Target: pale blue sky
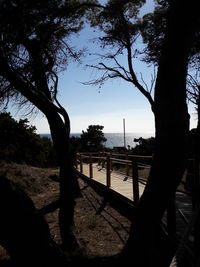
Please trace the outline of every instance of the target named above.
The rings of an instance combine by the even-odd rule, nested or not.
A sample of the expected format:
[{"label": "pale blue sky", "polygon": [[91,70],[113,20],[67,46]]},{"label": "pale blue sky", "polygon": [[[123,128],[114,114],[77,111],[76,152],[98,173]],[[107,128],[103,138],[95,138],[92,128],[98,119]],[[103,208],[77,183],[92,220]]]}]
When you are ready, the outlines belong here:
[{"label": "pale blue sky", "polygon": [[[71,122],[71,133],[78,133],[85,129],[90,125],[95,124],[99,124],[104,126],[104,132],[123,132],[123,117],[126,121],[126,132],[154,134],[154,118],[148,102],[142,94],[132,85],[119,79],[106,82],[101,88],[81,84],[93,78],[99,74],[85,67],[85,64],[95,64],[94,56],[86,56],[82,58],[82,65],[72,62],[68,66],[66,71],[60,74],[59,85],[59,93],[58,98],[61,103],[69,114]],[[72,44],[76,46],[88,48],[89,52],[99,52],[98,45],[91,41],[98,33],[87,27],[76,37],[75,35],[72,39]],[[49,133],[49,129],[48,124],[45,118],[41,113],[36,116],[29,119],[31,124],[35,125],[38,133]],[[151,82],[151,75],[153,72],[153,68],[139,62],[135,63],[136,71],[140,78],[140,73],[142,73],[143,78],[149,86]],[[192,115],[195,109],[191,108],[191,112],[192,117],[191,122],[191,127],[196,126],[195,116]],[[144,12],[149,11],[152,7],[152,1],[147,1]]]},{"label": "pale blue sky", "polygon": [[[76,63],[71,63],[65,72],[60,75],[59,88],[59,99],[62,105],[65,107],[69,114],[71,122],[71,132],[80,132],[92,124],[99,124],[104,126],[104,132],[123,132],[123,117],[126,121],[126,131],[129,132],[154,133],[154,121],[150,106],[146,99],[131,85],[121,80],[114,80],[106,82],[100,89],[94,86],[86,86],[81,83],[89,80],[98,76],[98,73],[91,69],[87,69],[83,66],[86,64],[95,64],[95,57],[89,56],[82,59],[82,64],[81,66]],[[91,41],[99,34],[88,27],[87,27],[76,37],[72,38],[72,43],[78,47],[80,44],[88,49],[90,53],[99,52],[99,46]],[[50,132],[46,120],[40,115],[32,122],[36,124],[38,133]],[[142,72],[145,80],[148,83],[147,79],[151,79],[149,73],[151,73],[149,69],[145,69],[141,64],[137,64],[137,69],[138,73]],[[148,1],[145,10],[150,10],[152,6],[152,1]]]}]

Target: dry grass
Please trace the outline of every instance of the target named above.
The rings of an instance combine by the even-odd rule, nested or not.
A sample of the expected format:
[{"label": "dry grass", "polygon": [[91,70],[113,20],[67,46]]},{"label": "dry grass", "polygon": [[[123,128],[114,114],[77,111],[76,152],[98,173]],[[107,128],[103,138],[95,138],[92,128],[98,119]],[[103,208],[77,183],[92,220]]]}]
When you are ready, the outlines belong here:
[{"label": "dry grass", "polygon": [[49,183],[49,175],[59,172],[57,170],[53,169],[46,169],[29,166],[30,165],[12,163],[10,164],[4,162],[0,162],[0,174],[4,174],[10,180],[17,184],[21,189],[25,191],[31,196],[36,195],[42,192],[44,189]]},{"label": "dry grass", "polygon": [[[127,240],[130,226],[130,222],[125,218],[108,205],[105,208],[100,214],[96,214],[103,200],[100,196],[99,196],[89,187],[88,187],[82,191],[83,198],[77,199],[75,214],[75,224],[76,234],[79,240],[84,248],[86,252],[88,257],[101,256],[101,257],[114,255],[120,252]],[[81,181],[79,181],[82,189],[85,188],[85,184]]]},{"label": "dry grass", "polygon": [[[119,253],[123,247],[128,237],[130,222],[118,213],[108,205],[106,207],[101,214],[97,214],[97,212],[103,200],[103,199],[96,194],[90,187],[87,187],[81,179],[79,182],[83,197],[76,199],[74,222],[75,226],[75,232],[81,246],[81,250],[75,253],[82,253],[88,257],[103,256],[110,256]],[[59,184],[49,179],[49,175],[57,173],[57,170],[37,168],[25,165],[0,163],[0,173],[6,173],[8,178],[9,179],[15,182],[24,190],[25,190],[32,199],[37,209],[39,209],[51,202],[59,195]],[[59,245],[61,242],[58,224],[58,210],[47,215],[46,219],[49,225],[50,231],[53,238]],[[4,249],[0,246],[0,266],[3,259],[7,259],[8,255]]]}]

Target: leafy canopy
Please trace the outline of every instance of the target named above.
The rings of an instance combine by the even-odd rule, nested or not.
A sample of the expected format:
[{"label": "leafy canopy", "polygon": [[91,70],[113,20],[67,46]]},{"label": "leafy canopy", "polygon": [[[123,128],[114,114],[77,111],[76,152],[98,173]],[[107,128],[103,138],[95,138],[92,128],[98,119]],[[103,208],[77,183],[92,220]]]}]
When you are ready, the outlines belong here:
[{"label": "leafy canopy", "polygon": [[138,78],[135,68],[136,61],[137,61],[143,51],[137,46],[137,41],[140,35],[140,14],[141,8],[146,1],[140,0],[129,1],[125,0],[121,1],[117,0],[109,0],[104,8],[100,9],[96,14],[94,20],[92,20],[91,25],[101,30],[103,36],[99,38],[99,42],[104,49],[102,53],[97,55],[102,61],[94,65],[90,65],[88,66],[99,71],[99,78],[90,81],[86,84],[97,85],[101,85],[108,80],[118,78],[122,79],[131,84],[139,90],[148,100],[153,110],[154,106],[154,102],[151,95],[152,91],[152,85],[149,89],[142,79]]},{"label": "leafy canopy", "polygon": [[[18,96],[22,95],[34,104],[37,104],[37,98],[44,99],[43,103],[46,98],[51,101],[55,100],[57,92],[58,79],[57,74],[66,68],[69,58],[78,59],[83,51],[76,51],[70,44],[69,36],[78,32],[83,28],[84,16],[86,8],[83,3],[89,3],[94,1],[85,1],[49,0],[45,1],[35,0],[2,0],[0,3],[0,57],[1,61],[0,66],[0,97],[3,102],[6,97],[10,96],[21,102],[23,100]],[[23,81],[23,85],[19,81]]]},{"label": "leafy canopy", "polygon": [[[169,6],[168,1],[159,1],[157,0],[154,12],[146,14],[141,20],[140,23],[140,31],[142,35],[143,38],[143,42],[147,45],[147,49],[145,50],[146,54],[144,58],[146,62],[152,62],[157,64],[158,61],[160,57],[166,26],[166,22],[168,14],[168,10]],[[190,51],[190,56],[189,61],[190,67],[194,68],[199,68],[200,46],[200,30],[199,32],[200,26],[200,22],[199,20],[199,25],[196,25],[196,30],[195,39]]]}]

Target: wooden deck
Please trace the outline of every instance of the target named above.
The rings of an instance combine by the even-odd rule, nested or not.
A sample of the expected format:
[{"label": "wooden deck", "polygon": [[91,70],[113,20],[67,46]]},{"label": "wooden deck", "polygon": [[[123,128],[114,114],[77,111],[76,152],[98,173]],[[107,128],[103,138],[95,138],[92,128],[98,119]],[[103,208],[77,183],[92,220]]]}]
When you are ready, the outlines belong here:
[{"label": "wooden deck", "polygon": [[[127,176],[123,173],[120,173],[114,170],[110,172],[110,184],[109,188],[117,192],[126,198],[132,201],[134,200],[133,185],[133,180],[131,176]],[[178,229],[179,234],[182,233],[187,223],[185,223],[182,217],[184,216],[185,220],[189,220],[191,218],[192,208],[191,197],[190,197],[183,193],[179,192],[177,192],[175,198],[176,213],[176,217]],[[92,178],[89,178],[100,183],[104,185],[107,185],[107,169],[102,167],[96,163],[90,164],[83,163],[82,166],[82,172],[85,176],[90,177],[92,172]],[[143,192],[145,187],[145,183],[141,182],[140,177],[141,179],[140,172],[139,175],[139,180],[138,184],[139,190],[139,197],[141,196]],[[80,171],[80,167],[76,170]],[[182,215],[180,218],[180,211]]]},{"label": "wooden deck", "polygon": [[[126,176],[126,175],[115,171],[111,171],[110,184],[110,188],[124,196],[131,200],[135,199],[134,198],[133,188],[132,179],[130,176]],[[93,163],[92,166],[93,178],[90,178],[101,183],[102,184],[106,185],[107,184],[106,175],[106,170],[105,168],[101,168],[97,163]],[[90,177],[90,166],[87,164],[83,164],[83,174],[89,177]],[[144,190],[144,184],[140,183],[139,184],[139,196],[141,196]]]},{"label": "wooden deck", "polygon": [[[77,172],[79,175],[88,185],[93,187],[100,195],[104,197],[104,200],[100,206],[99,211],[102,211],[107,203],[108,203],[115,209],[124,216],[125,216],[132,221],[134,217],[135,208],[141,195],[143,194],[147,178],[149,174],[150,166],[145,163],[147,162],[139,162],[140,156],[124,156],[125,159],[117,159],[114,154],[103,156],[92,156],[91,154],[87,155],[81,154],[76,163]],[[187,249],[191,252],[193,248],[193,242],[194,238],[193,233],[188,232],[188,223],[191,221],[193,212],[192,207],[192,201],[191,196],[184,192],[177,191],[171,204],[165,212],[162,220],[164,228],[163,228],[163,234],[171,236],[174,240],[182,242],[182,237],[185,238],[185,233],[187,233],[186,241]],[[121,169],[116,166],[120,164],[124,166]],[[113,163],[117,163],[114,170],[113,168]],[[124,171],[120,172],[120,170]]]}]

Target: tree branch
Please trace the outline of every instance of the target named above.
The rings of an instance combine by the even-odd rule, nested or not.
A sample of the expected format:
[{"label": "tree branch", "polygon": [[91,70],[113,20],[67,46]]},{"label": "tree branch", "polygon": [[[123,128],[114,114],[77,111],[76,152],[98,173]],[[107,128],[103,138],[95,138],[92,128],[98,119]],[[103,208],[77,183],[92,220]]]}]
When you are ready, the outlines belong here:
[{"label": "tree branch", "polygon": [[188,74],[187,84],[189,88],[187,88],[187,94],[189,101],[190,101],[194,104],[197,105],[197,104],[199,100],[200,88],[200,84],[198,80],[197,75],[195,75],[195,79],[192,75]]},{"label": "tree branch", "polygon": [[119,77],[129,82],[133,82],[132,81],[130,78],[125,76],[118,70],[117,69],[106,66],[104,63],[99,63],[99,65],[103,66],[103,68],[109,71],[114,73],[114,77],[112,74],[110,77],[111,78]]},{"label": "tree branch", "polygon": [[90,3],[84,2],[86,3],[82,3],[69,8],[68,4],[67,6],[66,4],[63,8],[63,5],[59,13],[57,14],[62,14],[66,15],[66,10],[68,15],[69,14],[71,13],[74,14],[77,10],[85,7],[90,8],[100,8],[105,9],[106,7],[102,5],[98,4]]},{"label": "tree branch", "polygon": [[119,63],[115,56],[113,58],[118,67],[124,72],[124,75],[128,78],[126,79],[130,79],[129,74],[130,76],[130,72],[128,71],[120,64]]},{"label": "tree branch", "polygon": [[59,114],[61,114],[63,116],[65,124],[66,129],[68,134],[70,133],[70,120],[68,114],[61,104],[60,103],[57,98],[58,88],[58,77],[56,73],[52,70],[49,72],[52,73],[55,79],[54,84],[54,99],[59,108],[58,110]]},{"label": "tree branch", "polygon": [[139,83],[135,73],[133,69],[132,60],[132,53],[131,44],[130,35],[127,29],[128,29],[128,26],[126,20],[122,13],[122,22],[124,25],[125,32],[126,36],[126,41],[127,57],[130,74],[131,75],[133,84],[137,87],[142,94],[146,97],[150,104],[152,109],[153,112],[154,110],[154,101],[150,93]]},{"label": "tree branch", "polygon": [[3,51],[0,48],[0,75],[10,82],[11,85],[26,98],[34,104],[38,109],[42,111],[45,115],[49,113],[50,109],[50,107],[56,109],[56,111],[59,111],[59,108],[55,105],[53,103],[46,95],[43,91],[39,91],[35,86],[20,73],[19,73],[14,69],[13,71],[11,68],[7,63],[4,57]]}]

